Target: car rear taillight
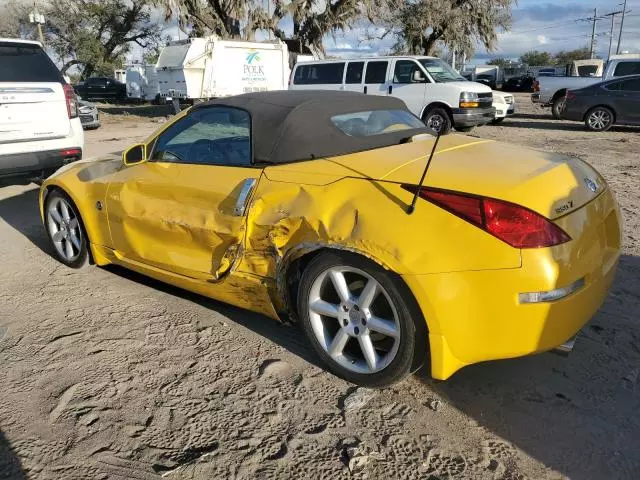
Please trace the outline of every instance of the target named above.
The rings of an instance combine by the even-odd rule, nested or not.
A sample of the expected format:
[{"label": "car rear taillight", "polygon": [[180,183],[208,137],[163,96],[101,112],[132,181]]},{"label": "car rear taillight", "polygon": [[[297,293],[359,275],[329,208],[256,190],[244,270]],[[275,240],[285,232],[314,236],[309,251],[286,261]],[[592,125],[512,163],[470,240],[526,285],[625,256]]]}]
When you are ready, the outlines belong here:
[{"label": "car rear taillight", "polygon": [[[461,193],[422,187],[419,196],[485,231],[515,248],[541,248],[553,246],[568,242],[572,239],[559,227],[543,216],[524,207],[500,200]],[[417,187],[413,185],[403,185],[404,189],[412,193],[416,192]]]},{"label": "car rear taillight", "polygon": [[540,92],[540,82],[536,80],[533,86],[534,92]]},{"label": "car rear taillight", "polygon": [[72,86],[68,84],[63,84],[63,88],[65,96],[68,116],[71,119],[78,117],[78,105],[75,93]]},{"label": "car rear taillight", "polygon": [[568,91],[566,95],[566,101],[575,100],[577,97],[577,95],[571,91]]}]

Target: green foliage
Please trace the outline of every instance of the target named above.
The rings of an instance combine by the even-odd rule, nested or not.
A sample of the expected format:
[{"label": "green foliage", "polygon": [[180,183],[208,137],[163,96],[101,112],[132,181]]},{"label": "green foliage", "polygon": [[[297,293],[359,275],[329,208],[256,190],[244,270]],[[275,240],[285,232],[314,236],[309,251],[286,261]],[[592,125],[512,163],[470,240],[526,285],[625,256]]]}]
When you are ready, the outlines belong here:
[{"label": "green foliage", "polygon": [[576,60],[582,60],[590,58],[590,50],[588,47],[584,47],[575,50],[569,51],[560,51],[554,56],[554,60],[557,65],[565,65],[570,63]]},{"label": "green foliage", "polygon": [[125,57],[134,43],[145,49],[159,42],[160,26],[151,21],[151,4],[145,0],[133,2],[125,0],[51,0],[45,11],[47,22],[46,40],[48,44],[63,62],[63,73],[76,64],[82,69],[82,77],[85,78],[93,74],[112,75],[114,69],[121,68]]},{"label": "green foliage", "polygon": [[371,11],[371,19],[378,25],[384,28],[386,32],[376,38],[392,35],[398,40],[394,48],[396,53],[423,54],[432,55],[442,46],[468,56],[472,55],[478,42],[491,52],[497,45],[497,29],[509,29],[511,25],[511,7],[515,0],[379,0]]},{"label": "green foliage", "polygon": [[520,61],[530,66],[537,66],[552,65],[554,62],[552,55],[547,52],[543,52],[535,50],[533,50],[524,54],[520,57]]}]

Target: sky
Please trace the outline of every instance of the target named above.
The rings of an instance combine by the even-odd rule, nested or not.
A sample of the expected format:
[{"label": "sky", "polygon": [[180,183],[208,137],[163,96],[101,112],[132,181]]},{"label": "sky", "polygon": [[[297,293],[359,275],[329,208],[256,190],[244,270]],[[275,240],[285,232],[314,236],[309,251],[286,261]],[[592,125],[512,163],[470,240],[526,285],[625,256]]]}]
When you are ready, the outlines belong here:
[{"label": "sky", "polygon": [[[598,8],[598,16],[614,11],[622,10],[621,0],[557,0],[553,1],[535,0],[519,0],[517,5],[513,10],[513,24],[511,32],[500,32],[498,46],[495,52],[487,52],[483,46],[479,46],[471,63],[480,63],[494,57],[500,57],[516,59],[529,50],[540,50],[555,53],[561,50],[572,50],[590,45],[593,22],[578,20],[594,16],[594,8]],[[375,43],[363,42],[364,29],[355,29],[335,38],[327,38],[325,45],[328,53],[338,56],[368,55],[386,53],[394,43],[393,39],[386,39]],[[625,19],[621,51],[640,52],[640,0],[627,0],[627,10],[631,10]],[[596,53],[606,59],[608,55],[611,26],[611,17],[596,22]],[[616,49],[620,22],[620,16],[616,16],[616,21],[613,46],[614,54]]]}]

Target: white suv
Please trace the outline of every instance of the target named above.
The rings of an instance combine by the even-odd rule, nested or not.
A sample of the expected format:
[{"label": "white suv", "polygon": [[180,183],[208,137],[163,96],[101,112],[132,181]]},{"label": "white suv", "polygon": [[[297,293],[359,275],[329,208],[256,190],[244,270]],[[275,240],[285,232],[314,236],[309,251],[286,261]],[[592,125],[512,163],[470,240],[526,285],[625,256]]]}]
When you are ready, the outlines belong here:
[{"label": "white suv", "polygon": [[81,159],[84,145],[84,136],[74,91],[38,42],[0,38],[0,181],[22,179],[38,181],[48,176],[64,164]]}]

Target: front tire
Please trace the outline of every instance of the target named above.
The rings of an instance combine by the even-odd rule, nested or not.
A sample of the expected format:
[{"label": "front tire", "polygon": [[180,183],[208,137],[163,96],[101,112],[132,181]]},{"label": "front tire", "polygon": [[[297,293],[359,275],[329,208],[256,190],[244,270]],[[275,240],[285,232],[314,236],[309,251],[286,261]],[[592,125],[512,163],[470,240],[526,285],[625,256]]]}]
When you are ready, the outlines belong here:
[{"label": "front tire", "polygon": [[427,127],[437,133],[444,135],[448,134],[452,128],[452,121],[448,112],[444,108],[438,107],[433,107],[423,114],[423,120]]},{"label": "front tire", "polygon": [[413,364],[416,341],[416,324],[409,307],[411,303],[397,276],[374,263],[357,255],[345,252],[324,252],[315,257],[304,270],[298,292],[298,315],[303,329],[313,348],[332,373],[348,381],[361,386],[379,388],[388,386],[399,381],[409,374]]},{"label": "front tire", "polygon": [[595,132],[604,132],[609,130],[614,125],[614,113],[609,108],[603,107],[596,107],[588,112],[585,118],[585,124],[588,129]]},{"label": "front tire", "polygon": [[55,190],[46,197],[44,212],[44,221],[47,234],[55,253],[56,258],[70,268],[81,268],[87,264],[89,257],[87,236],[79,212],[71,199],[60,191]]}]

